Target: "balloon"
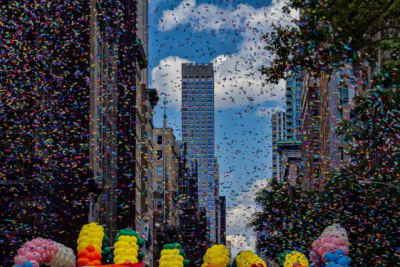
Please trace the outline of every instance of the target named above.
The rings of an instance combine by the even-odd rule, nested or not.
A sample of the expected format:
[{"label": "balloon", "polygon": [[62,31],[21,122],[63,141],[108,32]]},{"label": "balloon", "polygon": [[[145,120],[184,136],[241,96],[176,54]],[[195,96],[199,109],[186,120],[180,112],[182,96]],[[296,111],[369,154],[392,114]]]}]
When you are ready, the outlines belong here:
[{"label": "balloon", "polygon": [[161,256],[159,262],[159,267],[182,267],[188,265],[189,261],[188,262],[186,258],[185,260],[185,255],[182,249],[181,250],[182,246],[178,243],[174,243],[170,244],[164,244],[161,251]]},{"label": "balloon", "polygon": [[[44,263],[49,265],[53,267],[57,266],[74,267],[75,265],[75,256],[73,253],[72,249],[65,247],[65,246],[51,240],[45,239],[39,237],[31,240],[23,244],[22,248],[18,249],[17,252],[18,255],[14,257],[14,263],[19,266],[28,266],[39,267],[39,263]],[[56,265],[51,263],[56,262]]]}]

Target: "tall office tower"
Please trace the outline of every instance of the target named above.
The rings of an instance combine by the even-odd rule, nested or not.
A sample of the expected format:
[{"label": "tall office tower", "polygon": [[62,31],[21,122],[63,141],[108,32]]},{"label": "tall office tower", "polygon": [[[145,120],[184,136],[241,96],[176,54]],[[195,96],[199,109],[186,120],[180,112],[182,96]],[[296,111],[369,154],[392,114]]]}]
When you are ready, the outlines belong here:
[{"label": "tall office tower", "polygon": [[286,136],[285,123],[285,113],[281,111],[277,111],[276,113],[272,114],[271,122],[272,130],[272,176],[274,180],[278,182],[282,182],[283,181],[282,170],[283,170],[281,157],[279,153],[278,146],[280,140],[285,140]]},{"label": "tall office tower", "polygon": [[188,152],[189,158],[197,161],[199,165],[199,181],[198,185],[199,193],[199,206],[206,209],[210,227],[210,241],[216,242],[216,199],[219,195],[218,188],[219,183],[217,173],[215,158],[214,101],[214,73],[212,64],[188,64],[184,63],[182,66],[182,136],[183,142],[188,144]]}]

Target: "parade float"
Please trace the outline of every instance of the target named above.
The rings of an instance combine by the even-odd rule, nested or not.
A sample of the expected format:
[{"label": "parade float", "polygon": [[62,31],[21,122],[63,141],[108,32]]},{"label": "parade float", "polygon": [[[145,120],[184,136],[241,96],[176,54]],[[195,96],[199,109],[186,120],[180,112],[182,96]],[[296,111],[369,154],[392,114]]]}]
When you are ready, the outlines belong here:
[{"label": "parade float", "polygon": [[203,263],[200,267],[227,267],[229,263],[230,259],[229,252],[225,245],[219,244],[218,245],[214,245],[207,249],[206,253],[203,257]]},{"label": "parade float", "polygon": [[188,267],[189,265],[189,261],[184,257],[186,256],[183,250],[182,251],[182,246],[178,243],[172,243],[170,244],[164,244],[161,251],[161,254],[159,262],[159,267]]},{"label": "parade float", "polygon": [[[119,231],[116,237],[113,249],[108,246],[109,241],[103,227],[96,223],[90,223],[83,226],[77,240],[77,249],[78,253],[76,258],[72,249],[52,240],[41,238],[36,238],[23,244],[14,258],[15,267],[39,267],[43,265],[54,267],[92,267],[96,266],[115,267],[144,267],[143,261],[144,254],[140,250],[144,245],[144,241],[137,232],[130,228],[126,228]],[[349,243],[346,230],[337,223],[326,228],[318,238],[312,243],[310,255],[311,265],[303,252],[286,250],[277,257],[277,263],[283,267],[349,267],[351,263],[349,255]],[[225,245],[216,244],[206,250],[201,267],[267,267],[266,263],[252,251],[248,250],[239,252],[230,265],[230,252]],[[159,267],[189,267],[190,265],[182,248],[181,244],[177,243],[163,244],[159,260]]]},{"label": "parade float", "polygon": [[288,251],[288,250],[281,253],[278,257],[278,263],[280,266],[287,267],[309,267],[309,263],[306,257],[303,253],[296,251]]},{"label": "parade float", "polygon": [[14,258],[15,267],[38,267],[42,264],[46,264],[47,266],[56,267],[62,266],[65,267],[75,267],[76,259],[72,249],[54,241],[47,239],[40,238],[36,238],[23,244],[23,245],[19,250],[18,248],[17,254]]},{"label": "parade float", "polygon": [[238,254],[235,258],[232,264],[232,267],[267,267],[266,263],[257,255],[252,251],[248,250],[244,251],[242,251],[238,253]]},{"label": "parade float", "polygon": [[349,248],[349,244],[347,232],[344,228],[337,224],[333,224],[325,229],[319,238],[315,240],[312,244],[312,250],[310,254],[310,257],[315,267],[347,267],[351,265],[351,260],[348,256]]}]

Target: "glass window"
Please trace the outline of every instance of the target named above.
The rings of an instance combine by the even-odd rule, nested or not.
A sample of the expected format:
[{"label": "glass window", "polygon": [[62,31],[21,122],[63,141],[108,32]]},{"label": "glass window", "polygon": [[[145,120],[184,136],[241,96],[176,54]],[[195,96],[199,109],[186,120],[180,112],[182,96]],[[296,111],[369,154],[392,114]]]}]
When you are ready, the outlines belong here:
[{"label": "glass window", "polygon": [[162,144],[162,135],[157,135],[157,144],[160,144],[158,145]]},{"label": "glass window", "polygon": [[156,204],[157,202],[156,206],[157,204],[157,209],[160,210],[163,208],[163,203],[162,199],[157,199]]},{"label": "glass window", "polygon": [[162,159],[163,154],[162,151],[163,150],[157,150],[157,160]]},{"label": "glass window", "polygon": [[163,191],[163,182],[161,181],[157,181],[157,187],[156,188],[157,192],[162,193]]},{"label": "glass window", "polygon": [[156,175],[158,176],[162,176],[163,174],[163,166],[157,166],[156,171]]}]

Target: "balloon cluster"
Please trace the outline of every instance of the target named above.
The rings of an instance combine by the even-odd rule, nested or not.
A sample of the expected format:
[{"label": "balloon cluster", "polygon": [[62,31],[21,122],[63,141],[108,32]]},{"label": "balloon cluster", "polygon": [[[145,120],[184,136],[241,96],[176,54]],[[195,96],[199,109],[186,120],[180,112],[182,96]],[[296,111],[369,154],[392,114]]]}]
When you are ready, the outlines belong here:
[{"label": "balloon cluster", "polygon": [[312,250],[310,253],[310,257],[313,262],[314,266],[323,266],[329,261],[325,258],[325,254],[329,252],[334,253],[339,250],[344,255],[348,255],[349,247],[349,243],[347,233],[344,228],[337,224],[332,225],[327,227],[323,232],[319,238],[312,243]]},{"label": "balloon cluster", "polygon": [[40,264],[43,263],[52,267],[61,266],[70,267],[74,267],[76,259],[72,249],[68,248],[63,245],[53,241],[41,238],[37,238],[32,240],[25,243],[17,252],[18,255],[14,258],[15,267],[39,267]]},{"label": "balloon cluster", "polygon": [[204,264],[203,262],[202,267],[226,267],[229,263],[230,258],[228,249],[227,249],[225,245],[219,244],[218,245],[214,245],[207,249],[207,250],[203,258]]},{"label": "balloon cluster", "polygon": [[182,246],[178,243],[174,243],[170,244],[164,244],[162,249],[161,251],[161,255],[159,263],[159,267],[180,267],[187,266],[189,265],[189,261],[185,258],[185,254],[182,249]]},{"label": "balloon cluster", "polygon": [[102,256],[101,254],[102,250],[102,246],[104,235],[104,230],[102,226],[96,223],[92,222],[83,226],[80,232],[79,237],[77,241],[78,247],[77,246],[78,256],[78,260],[77,262],[78,266],[84,266],[89,265],[94,266],[98,266],[102,264],[101,262]]},{"label": "balloon cluster", "polygon": [[136,231],[129,228],[121,229],[116,237],[116,241],[114,245],[114,263],[118,264],[127,263],[137,263],[142,256],[139,252],[140,247],[144,245],[144,239],[140,238]]},{"label": "balloon cluster", "polygon": [[350,266],[351,261],[350,257],[349,257],[345,255],[343,250],[336,250],[334,253],[328,252],[324,254],[324,258],[327,262],[325,266],[326,267],[346,267]]},{"label": "balloon cluster", "polygon": [[245,251],[242,251],[236,256],[232,265],[234,267],[266,267],[266,263],[258,256],[253,252],[249,250]]},{"label": "balloon cluster", "polygon": [[309,263],[306,257],[303,253],[296,251],[288,251],[288,252],[284,254],[283,266],[286,267],[308,267],[309,265]]}]

